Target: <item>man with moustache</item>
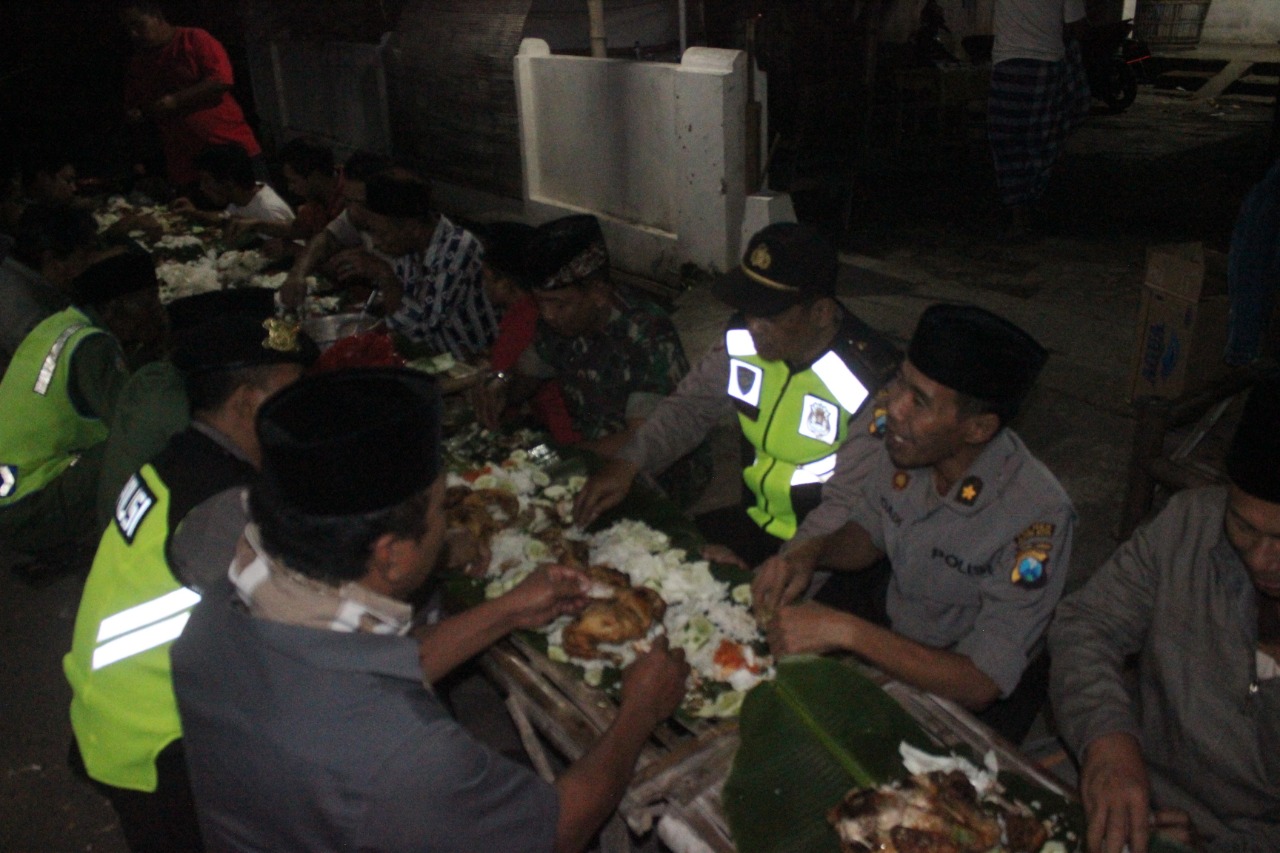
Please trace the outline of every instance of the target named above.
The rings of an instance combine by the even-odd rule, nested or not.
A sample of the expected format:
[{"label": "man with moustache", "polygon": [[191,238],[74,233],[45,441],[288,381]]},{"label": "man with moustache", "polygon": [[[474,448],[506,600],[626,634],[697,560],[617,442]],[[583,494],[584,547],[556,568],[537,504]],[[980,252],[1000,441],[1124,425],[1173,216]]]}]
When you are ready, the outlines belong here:
[{"label": "man with moustache", "polygon": [[[834,534],[805,542],[759,572],[752,586],[756,611],[777,616],[766,626],[771,647],[777,653],[852,651],[889,675],[968,707],[1012,741],[1021,740],[1043,701],[1047,671],[1042,638],[1065,582],[1075,513],[1062,487],[1007,424],[1017,413],[1047,357],[1044,349],[1023,330],[984,309],[963,305],[933,305],[922,314],[898,377],[889,387],[884,448],[861,480],[833,479],[823,497],[846,508],[848,522]],[[891,567],[882,612],[858,615],[811,602],[786,607],[808,588],[815,566],[856,572],[879,564],[886,556]]]},{"label": "man with moustache", "polygon": [[[1082,589],[1062,601],[1049,637],[1053,660],[1051,696],[1059,731],[1081,763],[1081,795],[1087,816],[1089,849],[1098,853],[1145,852],[1154,833],[1215,853],[1259,853],[1280,849],[1280,559],[1280,385],[1274,380],[1253,389],[1225,461],[1229,484],[1178,492],[1159,515],[1119,548]],[[1136,688],[1125,663],[1137,655]]]}]

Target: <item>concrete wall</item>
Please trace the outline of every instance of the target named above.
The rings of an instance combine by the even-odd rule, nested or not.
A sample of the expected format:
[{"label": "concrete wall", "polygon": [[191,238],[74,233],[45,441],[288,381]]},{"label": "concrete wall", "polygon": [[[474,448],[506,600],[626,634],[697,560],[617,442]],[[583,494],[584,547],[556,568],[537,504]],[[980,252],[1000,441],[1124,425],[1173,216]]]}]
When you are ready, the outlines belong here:
[{"label": "concrete wall", "polygon": [[1202,42],[1219,42],[1249,44],[1273,44],[1280,39],[1280,3],[1275,0],[1213,0],[1206,18],[1202,38]]},{"label": "concrete wall", "polygon": [[340,159],[357,148],[389,154],[392,149],[385,78],[380,49],[378,45],[308,42],[275,41],[250,44],[248,52],[254,96],[265,142],[278,146],[300,134],[331,143]]},{"label": "concrete wall", "polygon": [[514,60],[527,215],[536,222],[585,210],[601,218],[615,265],[622,269],[660,280],[675,279],[682,264],[690,262],[707,269],[724,270],[737,262],[746,191],[745,171],[747,63],[743,52],[708,48],[689,48],[680,64],[551,55],[545,41],[526,38]]}]

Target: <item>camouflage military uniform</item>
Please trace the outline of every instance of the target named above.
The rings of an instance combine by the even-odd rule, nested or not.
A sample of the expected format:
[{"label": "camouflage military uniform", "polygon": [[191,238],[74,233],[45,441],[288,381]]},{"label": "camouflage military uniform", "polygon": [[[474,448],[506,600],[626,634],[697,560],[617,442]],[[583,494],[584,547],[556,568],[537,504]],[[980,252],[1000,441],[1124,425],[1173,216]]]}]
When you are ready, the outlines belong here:
[{"label": "camouflage military uniform", "polygon": [[[690,367],[677,333],[668,315],[653,303],[631,295],[615,294],[615,310],[603,330],[597,334],[570,338],[557,335],[541,323],[535,345],[536,358],[560,381],[574,427],[589,441],[626,429],[628,419],[645,419],[662,399],[673,392]],[[684,507],[693,502],[710,481],[712,469],[711,446],[705,441],[666,470],[657,480],[677,504]]]}]

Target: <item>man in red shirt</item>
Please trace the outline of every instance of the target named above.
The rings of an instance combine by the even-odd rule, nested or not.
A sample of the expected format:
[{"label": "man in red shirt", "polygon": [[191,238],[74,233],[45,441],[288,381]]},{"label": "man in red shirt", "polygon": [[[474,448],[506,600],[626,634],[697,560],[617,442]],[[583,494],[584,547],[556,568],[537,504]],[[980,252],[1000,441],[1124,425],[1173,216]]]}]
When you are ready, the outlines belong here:
[{"label": "man in red shirt", "polygon": [[125,0],[120,7],[121,19],[137,49],[127,69],[124,102],[130,120],[152,119],[160,131],[169,179],[177,187],[185,187],[197,181],[192,159],[209,145],[233,142],[242,146],[254,158],[261,159],[261,148],[230,91],[234,79],[229,58],[223,46],[207,32],[199,28],[177,27],[168,23],[159,4],[153,0]]}]

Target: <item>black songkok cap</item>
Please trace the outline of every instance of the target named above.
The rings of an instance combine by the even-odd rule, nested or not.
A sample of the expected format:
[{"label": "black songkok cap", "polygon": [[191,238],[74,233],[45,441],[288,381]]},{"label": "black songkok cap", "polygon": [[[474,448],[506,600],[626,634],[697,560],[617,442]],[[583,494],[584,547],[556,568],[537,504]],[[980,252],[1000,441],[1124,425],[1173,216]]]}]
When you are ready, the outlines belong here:
[{"label": "black songkok cap", "polygon": [[366,182],[366,192],[365,207],[377,214],[394,218],[411,219],[427,219],[431,214],[431,189],[427,182],[402,170],[391,170],[372,175]]},{"label": "black songkok cap", "polygon": [[355,368],[307,376],[279,392],[262,405],[257,418],[257,431],[262,450],[262,467],[259,488],[273,492],[281,502],[308,516],[360,515],[394,507],[429,486],[440,474],[441,399],[434,379],[420,372],[401,368]]},{"label": "black songkok cap", "polygon": [[151,289],[159,293],[153,258],[147,251],[135,243],[122,252],[107,257],[91,265],[72,282],[74,301],[80,305],[98,306],[141,290]]},{"label": "black songkok cap", "polygon": [[319,355],[316,344],[301,331],[295,336],[270,336],[266,326],[266,317],[257,313],[231,312],[218,315],[201,323],[174,332],[173,364],[188,376],[220,371],[228,371],[284,363],[294,363],[309,367]]},{"label": "black songkok cap", "polygon": [[171,331],[175,333],[231,312],[247,313],[265,319],[274,314],[274,293],[271,289],[258,287],[245,287],[205,292],[177,299],[166,306]]},{"label": "black songkok cap", "polygon": [[771,224],[755,234],[749,242],[740,266],[720,277],[712,287],[713,295],[728,305],[752,317],[772,317],[793,306],[825,296],[834,296],[839,261],[834,247],[813,228],[793,222]]},{"label": "black songkok cap", "polygon": [[1280,381],[1269,380],[1254,387],[1250,394],[1226,457],[1227,474],[1236,486],[1250,495],[1266,502],[1280,504]]},{"label": "black songkok cap", "polygon": [[564,217],[544,224],[536,228],[527,245],[526,257],[530,282],[533,289],[539,291],[555,290],[587,280],[609,267],[609,256],[599,222],[594,215],[584,214]]},{"label": "black songkok cap", "polygon": [[499,273],[513,278],[523,286],[527,275],[527,262],[526,257],[529,243],[536,229],[524,223],[509,221],[501,221],[488,224],[478,232],[484,247],[483,261]]},{"label": "black songkok cap", "polygon": [[1047,351],[1026,332],[1003,318],[976,306],[938,304],[928,307],[921,316],[908,349],[907,357],[913,366],[929,378],[958,392],[992,404],[1005,419],[1012,418],[1033,385],[1047,358]]}]

